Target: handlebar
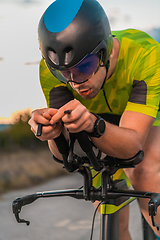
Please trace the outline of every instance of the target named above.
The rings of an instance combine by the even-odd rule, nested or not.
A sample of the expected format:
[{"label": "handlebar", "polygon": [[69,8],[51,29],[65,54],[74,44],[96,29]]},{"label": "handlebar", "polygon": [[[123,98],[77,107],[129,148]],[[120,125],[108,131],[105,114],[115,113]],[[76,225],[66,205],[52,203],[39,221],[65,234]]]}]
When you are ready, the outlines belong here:
[{"label": "handlebar", "polygon": [[[108,199],[112,199],[119,198],[123,196],[129,197],[148,198],[150,199],[148,206],[149,211],[149,215],[151,216],[153,226],[155,226],[159,231],[159,225],[155,222],[155,218],[157,211],[157,209],[160,204],[160,194],[156,193],[133,191],[135,190],[123,190],[111,187],[106,184],[107,190],[103,192],[103,187],[98,189],[94,188],[89,181],[90,177],[88,171],[84,171],[87,167],[83,166],[84,162],[84,159],[80,158],[77,165],[74,161],[68,161],[68,157],[70,149],[69,145],[63,134],[61,132],[60,136],[55,139],[54,140],[59,150],[63,157],[63,162],[65,167],[67,171],[72,172],[76,170],[81,163],[81,171],[79,168],[79,172],[84,175],[85,181],[90,183],[84,183],[84,187],[82,191],[82,189],[64,190],[44,192],[40,192],[33,194],[28,195],[24,197],[15,199],[12,206],[17,222],[22,223],[30,224],[30,222],[24,219],[20,219],[19,214],[21,211],[22,206],[30,204],[39,198],[45,197],[49,197],[68,196],[78,199],[83,199],[93,201],[105,201]],[[92,148],[92,144],[88,136],[86,131],[80,131],[82,132],[72,134],[76,140],[77,139],[80,146],[87,156],[89,161],[88,163],[97,171],[102,171],[108,175],[102,174],[102,178],[110,175],[113,174],[115,169],[129,167],[133,167],[141,162],[144,156],[143,151],[139,151],[133,158],[127,159],[123,159],[115,158],[108,156],[101,160],[97,159],[94,152]],[[37,136],[41,136],[42,130],[42,124],[38,124]],[[89,166],[87,170],[90,170]]]},{"label": "handlebar", "polygon": [[[89,198],[85,200],[96,201],[96,200],[101,201],[106,201],[110,199],[117,199],[122,197],[143,198],[149,198],[150,200],[148,205],[149,209],[149,214],[151,217],[153,226],[155,226],[159,231],[159,225],[155,222],[155,218],[157,211],[157,209],[160,204],[160,194],[149,192],[149,193],[138,191],[132,190],[112,189],[108,189],[107,195],[105,196],[102,195],[101,189],[98,189],[92,188],[89,193]],[[26,223],[27,227],[31,223],[27,220],[19,218],[19,215],[23,206],[33,203],[36,200],[40,198],[51,197],[55,197],[68,196],[77,199],[85,199],[85,197],[82,189],[70,189],[68,190],[47,191],[41,192],[36,192],[38,193],[28,195],[24,197],[15,199],[13,202],[12,206],[13,212],[15,215],[16,219],[18,223]]]},{"label": "handlebar", "polygon": [[[83,165],[83,159],[81,163],[79,160],[78,164],[81,164],[81,171],[79,168],[79,172],[84,175],[84,180],[89,183],[84,183],[84,189],[68,190],[55,191],[45,192],[41,192],[34,194],[29,195],[24,197],[15,199],[13,202],[13,212],[15,215],[17,222],[22,223],[30,224],[30,222],[19,217],[19,213],[21,212],[22,205],[23,206],[30,204],[39,198],[44,197],[69,196],[74,198],[94,201],[98,200],[99,201],[104,201],[110,199],[120,198],[121,196],[134,197],[150,198],[149,205],[148,204],[149,210],[149,214],[151,217],[153,226],[157,227],[159,229],[158,223],[155,223],[155,216],[157,212],[157,209],[160,204],[160,194],[153,193],[139,192],[132,190],[122,190],[120,189],[107,187],[107,190],[102,188],[97,189],[93,187],[91,182],[89,181],[90,177],[88,171],[82,170],[88,168]],[[95,154],[92,149],[92,144],[88,137],[87,133],[84,131],[80,131],[82,132],[72,134],[78,141],[79,145],[86,154],[89,160],[90,165],[97,171],[102,171],[103,169],[106,174],[102,174],[102,179],[104,175],[105,178],[111,174],[113,174],[113,170],[124,167],[133,167],[137,164],[141,162],[143,158],[143,151],[139,151],[133,158],[127,159],[121,159],[115,158],[108,156],[100,161],[96,158]],[[60,136],[55,139],[54,140],[59,150],[63,157],[63,162],[65,167],[67,171],[72,172],[78,168],[74,161],[68,161],[68,157],[70,149],[67,141],[61,132]],[[38,124],[37,135],[40,136],[42,132],[42,124]]]}]

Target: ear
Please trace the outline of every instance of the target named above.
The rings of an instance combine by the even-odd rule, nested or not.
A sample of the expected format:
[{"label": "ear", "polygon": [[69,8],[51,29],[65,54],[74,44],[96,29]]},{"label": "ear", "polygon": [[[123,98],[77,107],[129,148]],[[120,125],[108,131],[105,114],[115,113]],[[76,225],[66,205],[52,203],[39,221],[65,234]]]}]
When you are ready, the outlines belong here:
[{"label": "ear", "polygon": [[113,45],[112,51],[108,59],[109,60],[111,60],[114,54],[114,47]]}]

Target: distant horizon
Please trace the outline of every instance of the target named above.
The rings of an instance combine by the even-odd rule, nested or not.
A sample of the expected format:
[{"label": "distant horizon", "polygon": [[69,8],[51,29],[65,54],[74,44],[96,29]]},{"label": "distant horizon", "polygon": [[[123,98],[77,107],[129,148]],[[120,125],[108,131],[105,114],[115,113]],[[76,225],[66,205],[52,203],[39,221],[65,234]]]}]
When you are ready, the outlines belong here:
[{"label": "distant horizon", "polygon": [[0,124],[0,132],[1,132],[8,128],[11,124]]}]

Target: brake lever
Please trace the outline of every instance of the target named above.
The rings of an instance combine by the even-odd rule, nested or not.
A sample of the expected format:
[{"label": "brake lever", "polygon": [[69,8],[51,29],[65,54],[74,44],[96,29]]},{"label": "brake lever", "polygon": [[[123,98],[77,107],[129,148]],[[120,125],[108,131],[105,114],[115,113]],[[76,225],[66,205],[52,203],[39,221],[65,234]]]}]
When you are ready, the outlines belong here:
[{"label": "brake lever", "polygon": [[151,216],[152,224],[155,228],[156,227],[159,232],[160,226],[158,225],[159,224],[155,222],[155,217],[153,215]]},{"label": "brake lever", "polygon": [[33,202],[40,197],[41,197],[40,193],[39,195],[37,194],[30,194],[32,195],[28,195],[24,197],[15,199],[12,204],[12,209],[16,219],[18,223],[26,223],[27,227],[28,225],[29,227],[30,221],[23,219],[20,218],[19,215],[21,211],[22,207],[23,206],[27,205]]},{"label": "brake lever", "polygon": [[14,200],[12,205],[12,209],[16,219],[18,223],[26,223],[27,227],[28,226],[30,225],[30,221],[24,220],[26,219],[22,219],[19,217],[19,213],[21,212],[22,205],[23,206],[22,202],[20,198],[18,198]]},{"label": "brake lever", "polygon": [[157,228],[158,232],[160,228],[160,227],[155,221],[155,217],[157,213],[157,209],[160,204],[160,194],[156,193],[155,193],[151,195],[151,198],[148,204],[149,215],[151,216],[152,224],[153,226]]}]

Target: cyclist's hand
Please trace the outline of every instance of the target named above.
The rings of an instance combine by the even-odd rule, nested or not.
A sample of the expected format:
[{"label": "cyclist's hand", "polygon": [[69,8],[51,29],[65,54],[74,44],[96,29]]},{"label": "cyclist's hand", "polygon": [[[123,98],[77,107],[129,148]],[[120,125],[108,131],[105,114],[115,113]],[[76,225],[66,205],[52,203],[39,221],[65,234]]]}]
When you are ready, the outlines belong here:
[{"label": "cyclist's hand", "polygon": [[39,109],[35,110],[32,112],[32,116],[28,123],[31,127],[32,132],[36,135],[37,130],[38,126],[38,122],[39,123],[43,125],[42,134],[38,138],[43,141],[47,140],[51,140],[59,136],[62,130],[62,128],[61,121],[57,121],[56,123],[52,124],[50,122],[51,118],[56,114],[58,110],[57,109],[53,109],[43,108],[44,109]]},{"label": "cyclist's hand", "polygon": [[[96,117],[88,111],[86,107],[83,105],[77,100],[72,100],[59,109],[55,115],[51,118],[50,123],[53,124],[54,124],[59,121],[62,120],[64,124],[64,127],[69,130],[68,131],[73,133],[82,131],[83,130],[87,131],[88,132],[92,132],[94,127],[94,122],[95,124]],[[66,114],[63,112],[67,110],[71,110],[71,112],[70,114]],[[50,110],[47,111],[50,113]]]}]

